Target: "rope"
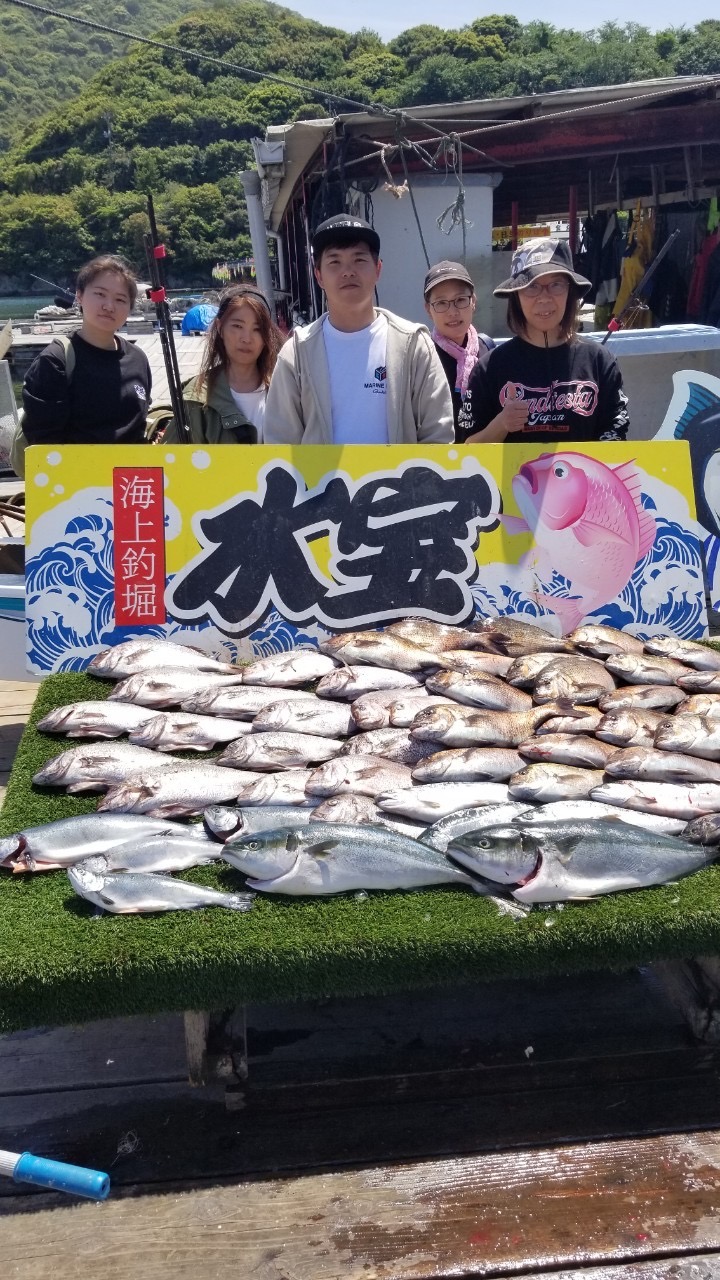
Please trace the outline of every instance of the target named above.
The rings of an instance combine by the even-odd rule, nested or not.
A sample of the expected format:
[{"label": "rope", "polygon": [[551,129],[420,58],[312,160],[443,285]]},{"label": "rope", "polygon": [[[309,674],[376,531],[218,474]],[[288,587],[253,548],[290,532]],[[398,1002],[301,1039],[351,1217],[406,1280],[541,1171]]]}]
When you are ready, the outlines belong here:
[{"label": "rope", "polygon": [[407,164],[405,159],[404,148],[398,137],[398,142],[405,178],[405,183],[409,193],[413,211],[423,252],[428,270],[431,265],[415,200]]},{"label": "rope", "polygon": [[[465,198],[466,194],[463,181],[462,156],[462,145],[457,135],[451,135],[442,145],[445,157],[446,175],[448,171],[448,161],[451,165],[453,173],[458,184],[458,193],[455,199],[443,212],[437,220],[438,229],[444,234],[449,236],[456,227],[460,224],[462,233],[462,263],[465,264],[467,251],[467,228],[474,224],[466,218],[465,209]],[[450,214],[450,226],[446,229],[444,223]]]}]

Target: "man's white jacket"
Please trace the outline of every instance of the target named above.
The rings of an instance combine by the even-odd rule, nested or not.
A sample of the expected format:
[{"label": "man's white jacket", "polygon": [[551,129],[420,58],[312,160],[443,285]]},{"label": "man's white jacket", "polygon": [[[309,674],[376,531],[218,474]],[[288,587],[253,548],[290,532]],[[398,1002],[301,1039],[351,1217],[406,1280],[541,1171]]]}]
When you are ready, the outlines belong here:
[{"label": "man's white jacket", "polygon": [[[449,443],[455,439],[452,401],[448,381],[429,331],[425,325],[407,321],[382,308],[376,308],[376,315],[384,315],[388,323],[386,356],[388,440],[390,444],[429,443]],[[264,422],[264,442],[282,444],[333,444],[330,382],[321,317],[307,326],[296,329],[281,350],[269,387]]]}]

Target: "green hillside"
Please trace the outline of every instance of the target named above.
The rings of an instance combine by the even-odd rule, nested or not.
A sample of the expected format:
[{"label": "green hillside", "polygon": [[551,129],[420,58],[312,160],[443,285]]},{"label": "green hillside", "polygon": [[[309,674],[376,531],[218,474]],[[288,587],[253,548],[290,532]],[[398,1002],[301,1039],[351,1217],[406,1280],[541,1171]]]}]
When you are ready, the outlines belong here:
[{"label": "green hillside", "polygon": [[[0,150],[4,150],[28,121],[38,117],[81,92],[95,72],[127,51],[128,43],[120,38],[97,32],[50,17],[43,17],[4,3],[0,7]],[[187,12],[217,5],[220,0],[114,0],[108,5],[92,0],[49,0],[49,5],[85,18],[148,35]]]},{"label": "green hillside", "polygon": [[[308,85],[307,91],[256,80],[207,62],[137,45],[92,75],[90,70],[105,56],[103,38],[14,8],[0,0],[0,20],[20,51],[0,93],[15,94],[12,116],[16,132],[0,177],[0,274],[20,285],[31,271],[70,278],[84,258],[101,249],[122,251],[143,269],[144,192],[154,190],[163,231],[171,248],[176,283],[207,283],[215,259],[246,253],[250,247],[236,173],[253,161],[249,142],[270,124],[334,111],[333,93],[392,106],[529,93],[681,74],[720,73],[720,21],[653,33],[640,25],[607,23],[592,32],[562,31],[541,20],[522,26],[515,17],[491,14],[457,31],[428,25],[411,28],[386,45],[372,31],[343,32],[306,19],[288,9],[256,0],[199,8],[197,0],[176,0],[174,14],[192,5],[195,11],[158,32],[163,41]],[[168,13],[169,0],[121,0],[103,19],[148,30]],[[32,112],[58,101],[72,80],[77,95],[35,120]],[[98,11],[94,5],[66,0],[66,8]],[[79,41],[95,43],[83,57]],[[30,95],[32,105],[22,106],[19,94]]]}]

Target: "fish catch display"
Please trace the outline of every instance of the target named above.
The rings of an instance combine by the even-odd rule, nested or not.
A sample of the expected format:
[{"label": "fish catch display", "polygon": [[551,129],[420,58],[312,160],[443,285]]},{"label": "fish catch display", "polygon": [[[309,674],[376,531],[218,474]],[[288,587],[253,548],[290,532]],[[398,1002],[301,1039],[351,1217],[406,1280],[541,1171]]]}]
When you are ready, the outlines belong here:
[{"label": "fish catch display", "polygon": [[[486,618],[461,629],[410,617],[379,631],[347,632],[320,643],[257,659],[243,667],[210,659],[192,648],[161,641],[125,642],[93,658],[93,673],[116,683],[107,698],[54,708],[37,723],[40,733],[103,739],[64,750],[35,773],[34,786],[101,792],[96,813],[52,822],[0,839],[0,867],[12,873],[66,869],[77,892],[111,913],[150,912],[220,905],[247,911],[252,895],[219,893],[169,876],[171,872],[223,859],[246,876],[252,891],[299,896],[373,890],[411,890],[442,884],[530,903],[560,902],[665,883],[708,865],[720,852],[720,650],[662,635],[648,641],[590,623],[561,638],[522,618]],[[190,760],[171,752],[213,752],[213,758]]]}]

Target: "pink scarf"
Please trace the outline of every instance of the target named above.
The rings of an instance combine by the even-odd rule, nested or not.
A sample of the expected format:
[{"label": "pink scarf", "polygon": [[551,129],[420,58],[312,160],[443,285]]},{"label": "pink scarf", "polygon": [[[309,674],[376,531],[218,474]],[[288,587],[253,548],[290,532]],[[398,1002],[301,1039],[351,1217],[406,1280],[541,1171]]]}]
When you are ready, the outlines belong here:
[{"label": "pink scarf", "polygon": [[461,346],[440,334],[435,327],[432,332],[432,338],[436,345],[457,361],[456,389],[464,394],[467,390],[470,375],[478,359],[480,346],[478,333],[471,323],[467,335],[467,341],[465,346]]}]

